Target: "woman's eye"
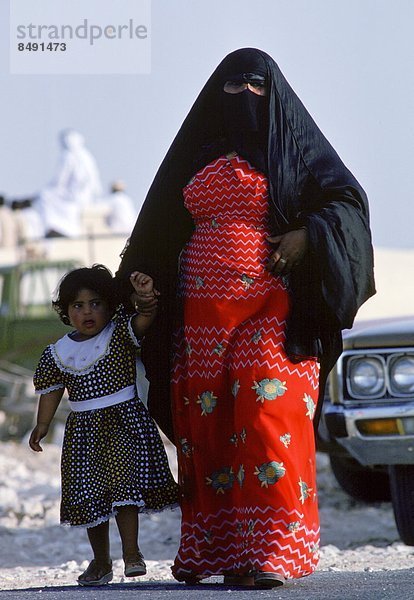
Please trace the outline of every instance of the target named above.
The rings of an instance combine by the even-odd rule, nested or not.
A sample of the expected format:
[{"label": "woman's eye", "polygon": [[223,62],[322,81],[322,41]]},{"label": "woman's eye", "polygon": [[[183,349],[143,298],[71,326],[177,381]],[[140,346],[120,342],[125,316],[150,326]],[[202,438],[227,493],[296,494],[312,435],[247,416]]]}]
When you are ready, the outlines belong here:
[{"label": "woman's eye", "polygon": [[254,82],[249,83],[249,89],[254,93],[261,96],[265,96],[267,92],[265,83],[261,82],[254,81]]},{"label": "woman's eye", "polygon": [[242,82],[236,82],[228,81],[224,84],[223,88],[225,92],[230,93],[237,93],[244,90],[246,88],[246,84]]}]

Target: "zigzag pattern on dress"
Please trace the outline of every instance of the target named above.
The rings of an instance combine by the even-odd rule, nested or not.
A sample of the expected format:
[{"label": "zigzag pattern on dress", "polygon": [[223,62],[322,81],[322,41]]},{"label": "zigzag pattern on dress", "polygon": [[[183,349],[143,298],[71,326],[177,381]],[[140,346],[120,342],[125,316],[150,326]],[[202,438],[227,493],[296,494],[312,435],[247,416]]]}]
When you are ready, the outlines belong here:
[{"label": "zigzag pattern on dress", "polygon": [[[189,265],[196,264],[198,269],[206,268],[210,267],[212,262],[216,262],[225,258],[225,264],[234,263],[240,268],[253,268],[253,271],[256,276],[262,273],[268,253],[267,249],[261,247],[263,235],[256,230],[241,234],[237,242],[237,247],[234,245],[235,225],[231,225],[232,229],[218,235],[217,232],[207,234],[204,236],[197,232],[193,237],[191,250],[187,251],[187,260]],[[260,247],[257,246],[257,242],[260,242]],[[243,237],[248,238],[243,241]]]},{"label": "zigzag pattern on dress", "polygon": [[[175,365],[172,382],[177,383],[180,379],[195,376],[208,379],[214,378],[221,375],[224,371],[255,367],[265,368],[280,378],[288,378],[294,375],[300,378],[306,378],[311,384],[315,391],[318,387],[319,365],[316,361],[305,361],[295,364],[290,361],[285,354],[283,346],[285,338],[284,326],[286,322],[273,318],[248,319],[243,325],[240,336],[235,336],[235,330],[229,331],[225,328],[184,326],[180,334],[181,344],[175,348]],[[252,344],[252,340],[260,331],[260,338],[257,343]]]},{"label": "zigzag pattern on dress", "polygon": [[[196,297],[207,297],[231,299],[235,297],[247,297],[266,294],[270,288],[274,290],[285,287],[282,278],[270,275],[265,269],[268,253],[265,248],[258,252],[256,242],[252,242],[251,245],[243,247],[242,240],[235,249],[228,239],[210,243],[199,239],[196,233],[193,239],[193,244],[183,257],[182,264],[185,274],[182,283],[182,293]],[[259,247],[263,248],[262,241]],[[253,236],[257,237],[256,231]]]},{"label": "zigzag pattern on dress", "polygon": [[[271,276],[265,269],[270,250],[265,237],[269,235],[268,222],[268,200],[267,181],[265,177],[250,167],[247,162],[236,157],[230,162],[224,157],[220,157],[204,168],[184,190],[185,205],[191,212],[196,222],[196,228],[190,244],[182,254],[182,271],[184,275],[181,290],[183,296],[196,299],[208,298],[215,299],[252,298],[266,295],[269,291],[269,286],[275,290],[283,283],[281,279]],[[213,197],[220,197],[220,202],[215,209]],[[242,178],[244,185],[239,185]]]},{"label": "zigzag pattern on dress", "polygon": [[[250,225],[262,225],[267,223],[268,218],[267,214],[268,210],[267,203],[262,201],[267,195],[267,184],[264,176],[256,172],[252,181],[251,185],[244,180],[242,186],[231,164],[224,158],[219,160],[221,164],[221,175],[217,177],[211,176],[212,184],[207,186],[205,180],[198,183],[196,179],[193,185],[185,188],[183,192],[186,206],[191,212],[198,225],[202,224],[204,219],[210,218],[216,218],[215,228],[222,221],[233,217],[235,222],[243,220]],[[220,198],[220,203],[215,206],[212,201],[215,197]]]},{"label": "zigzag pattern on dress", "polygon": [[[240,515],[246,518],[253,515],[260,514],[260,513],[264,516],[270,511],[273,513],[284,514],[289,521],[304,519],[304,513],[294,508],[290,510],[283,506],[279,506],[276,510],[274,507],[270,506],[262,508],[257,506],[240,505],[242,506],[235,506],[231,508],[221,508],[220,510],[206,514],[199,512],[194,515],[195,518],[204,520],[216,519],[221,523],[225,523],[226,518],[222,515],[232,516],[233,514],[235,519],[240,520]],[[193,523],[192,527],[197,527]]]},{"label": "zigzag pattern on dress", "polygon": [[[284,361],[283,344],[285,338],[284,329],[284,321],[281,322],[274,316],[272,319],[261,319],[257,321],[250,320],[243,324],[240,330],[236,328],[229,331],[225,328],[218,329],[214,327],[210,328],[204,326],[194,327],[190,325],[185,326],[180,333],[181,345],[175,348],[175,365],[173,381],[177,382],[183,377],[199,376],[203,378],[215,378],[226,370],[242,367],[249,365],[274,367],[278,362],[278,358]],[[256,336],[258,336],[257,343],[252,342]]]},{"label": "zigzag pattern on dress", "polygon": [[[220,215],[233,213],[239,217],[244,216],[248,217],[253,222],[255,213],[261,221],[266,215],[268,207],[260,202],[261,198],[266,195],[268,186],[266,178],[249,167],[246,161],[242,161],[238,158],[229,162],[226,157],[221,157],[209,164],[192,179],[183,191],[185,203],[195,219],[211,213],[211,197],[217,195],[220,199]],[[233,167],[235,160],[239,165],[243,165],[241,170]],[[257,195],[259,201],[256,205],[254,201]],[[241,202],[241,199],[248,200],[248,202]],[[244,185],[239,185],[241,179]]]},{"label": "zigzag pattern on dress", "polygon": [[237,281],[231,281],[226,285],[223,284],[222,286],[216,285],[214,291],[209,290],[209,292],[206,292],[205,288],[203,289],[193,286],[187,291],[186,296],[195,299],[200,299],[205,298],[207,294],[210,299],[221,300],[219,299],[232,300],[245,297],[254,298],[264,296],[269,292],[269,285],[265,282],[259,282],[255,287],[253,291],[251,289],[247,295],[246,293],[246,289],[242,281],[240,281],[238,277]]},{"label": "zigzag pattern on dress", "polygon": [[319,536],[319,527],[312,529],[300,524],[304,516],[296,510],[287,511],[283,506],[277,509],[272,507],[260,508],[255,506],[235,508],[228,510],[223,509],[214,514],[194,516],[202,520],[191,523],[186,521],[182,523],[182,538],[178,558],[180,564],[183,568],[211,575],[228,570],[261,570],[282,571],[285,577],[301,577],[314,571],[318,562]]}]

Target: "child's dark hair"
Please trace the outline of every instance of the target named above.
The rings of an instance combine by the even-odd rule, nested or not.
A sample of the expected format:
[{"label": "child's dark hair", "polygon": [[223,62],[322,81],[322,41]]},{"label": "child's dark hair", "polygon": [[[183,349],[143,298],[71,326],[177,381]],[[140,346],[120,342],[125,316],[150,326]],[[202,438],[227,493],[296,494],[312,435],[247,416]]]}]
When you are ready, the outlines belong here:
[{"label": "child's dark hair", "polygon": [[68,308],[70,303],[74,300],[81,289],[88,289],[97,293],[108,305],[111,311],[115,312],[118,303],[114,279],[110,271],[103,264],[95,264],[91,267],[78,268],[69,272],[63,277],[58,286],[55,299],[52,304],[62,322],[67,325],[70,325],[68,314]]}]

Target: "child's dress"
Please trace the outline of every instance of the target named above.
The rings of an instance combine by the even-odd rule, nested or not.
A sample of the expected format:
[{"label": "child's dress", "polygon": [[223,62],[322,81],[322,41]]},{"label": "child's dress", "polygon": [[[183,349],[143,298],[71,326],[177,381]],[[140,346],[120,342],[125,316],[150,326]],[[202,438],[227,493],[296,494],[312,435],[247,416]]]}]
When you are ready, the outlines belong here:
[{"label": "child's dress", "polygon": [[61,469],[62,479],[61,523],[67,525],[93,527],[107,520],[116,513],[116,507],[126,505],[136,505],[140,511],[156,511],[175,504],[177,499],[177,487],[172,477],[163,445],[155,424],[136,393],[136,349],[139,345],[131,326],[130,319],[121,310],[99,334],[87,340],[78,342],[67,335],[45,348],[34,376],[34,384],[37,393],[44,394],[59,388],[67,388],[72,411],[68,416],[63,444]]}]

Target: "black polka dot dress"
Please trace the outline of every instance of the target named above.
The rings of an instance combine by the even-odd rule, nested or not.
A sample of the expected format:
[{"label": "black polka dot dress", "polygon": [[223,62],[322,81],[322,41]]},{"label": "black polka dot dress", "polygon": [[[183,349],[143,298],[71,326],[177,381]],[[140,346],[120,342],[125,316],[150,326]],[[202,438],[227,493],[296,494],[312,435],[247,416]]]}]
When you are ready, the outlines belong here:
[{"label": "black polka dot dress", "polygon": [[61,523],[65,525],[93,527],[107,520],[115,514],[118,506],[135,505],[140,511],[151,512],[175,505],[177,500],[177,486],[171,474],[163,444],[157,429],[146,408],[137,395],[135,386],[136,370],[136,349],[139,344],[135,337],[128,317],[121,310],[101,333],[85,341],[75,342],[68,334],[44,350],[34,376],[36,393],[43,394],[62,387],[67,389],[72,410],[67,419],[62,452],[61,473],[62,479]]}]

